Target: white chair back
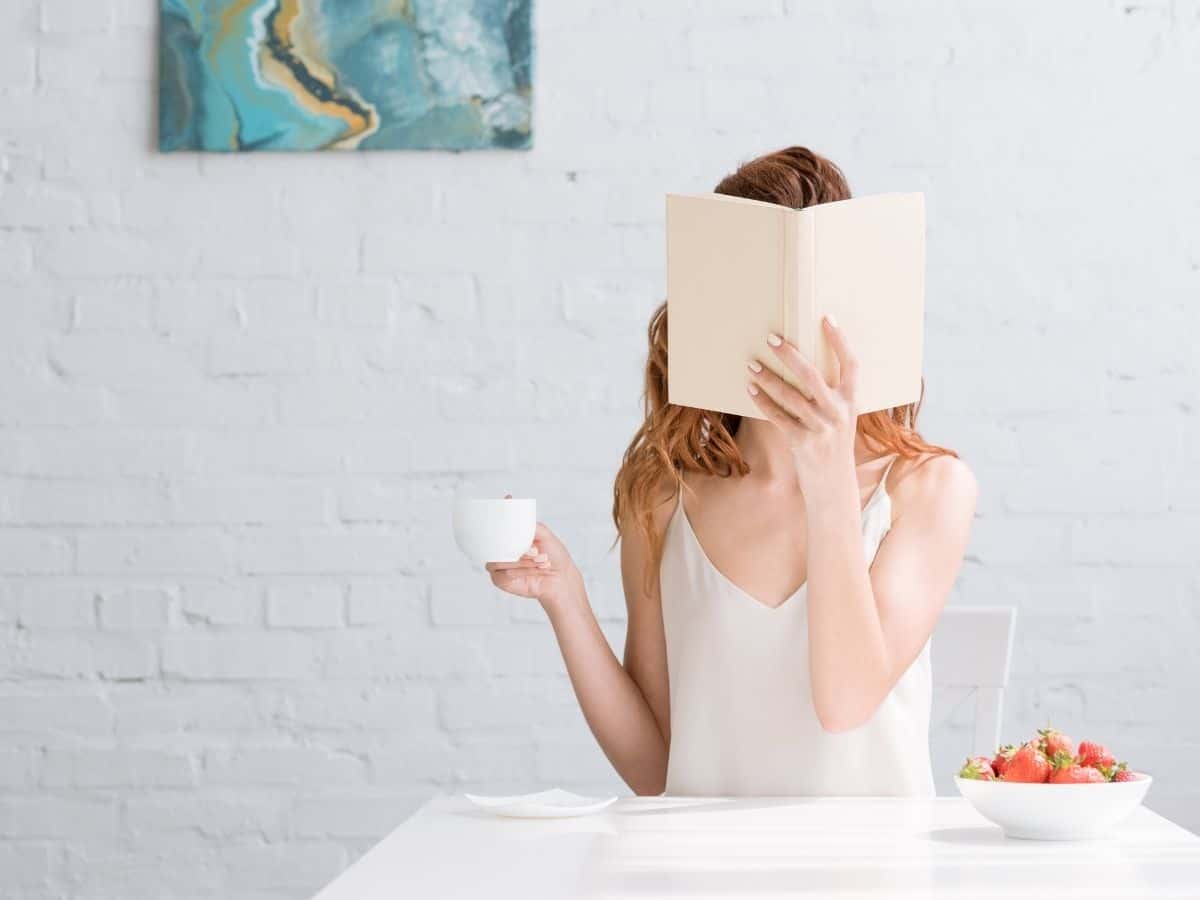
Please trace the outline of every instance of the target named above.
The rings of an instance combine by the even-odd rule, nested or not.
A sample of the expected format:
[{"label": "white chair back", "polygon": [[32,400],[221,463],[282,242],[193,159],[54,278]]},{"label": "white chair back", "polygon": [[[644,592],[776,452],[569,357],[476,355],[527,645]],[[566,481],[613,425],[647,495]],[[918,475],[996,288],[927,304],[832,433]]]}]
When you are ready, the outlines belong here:
[{"label": "white chair back", "polygon": [[976,698],[971,754],[992,757],[1000,741],[1004,691],[1008,683],[1017,609],[1010,607],[981,606],[976,607],[949,607],[944,610],[932,637],[932,671],[934,684],[941,687],[974,689]]}]

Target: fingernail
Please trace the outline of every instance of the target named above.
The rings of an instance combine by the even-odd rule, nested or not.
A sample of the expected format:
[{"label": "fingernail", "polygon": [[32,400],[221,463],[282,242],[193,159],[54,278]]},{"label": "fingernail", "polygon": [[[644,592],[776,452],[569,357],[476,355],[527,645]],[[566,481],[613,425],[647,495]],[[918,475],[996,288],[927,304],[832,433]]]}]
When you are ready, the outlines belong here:
[{"label": "fingernail", "polygon": [[757,373],[761,372],[763,368],[761,364],[756,361],[751,361],[747,364],[750,371]]},{"label": "fingernail", "polygon": [[748,393],[752,396],[757,396],[760,390],[753,384],[748,384],[747,387]]},{"label": "fingernail", "polygon": [[782,346],[783,340],[778,334],[772,332],[768,334],[767,339],[768,344],[774,347]]},{"label": "fingernail", "polygon": [[825,318],[829,325],[834,328],[838,327],[837,321],[834,315],[830,314],[826,314]]}]

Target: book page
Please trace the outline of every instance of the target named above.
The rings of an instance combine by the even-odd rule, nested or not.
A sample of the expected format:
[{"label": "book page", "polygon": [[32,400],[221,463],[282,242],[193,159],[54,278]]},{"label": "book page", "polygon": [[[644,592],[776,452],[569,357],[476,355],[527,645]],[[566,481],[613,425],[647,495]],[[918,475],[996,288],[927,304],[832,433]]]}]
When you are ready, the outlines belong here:
[{"label": "book page", "polygon": [[[917,401],[921,392],[925,254],[924,199],[922,194],[887,194],[813,206],[799,213],[812,218],[814,235],[813,287],[815,326],[828,314],[834,315],[860,362],[856,404],[860,414]],[[835,358],[826,338],[819,331],[816,346],[817,365],[828,377],[835,369]]]},{"label": "book page", "polygon": [[668,367],[669,398],[671,403],[762,418],[746,391],[748,361],[757,356],[773,364],[765,339],[768,331],[784,332],[783,304],[786,218],[795,212],[777,205],[715,195],[667,195]]}]

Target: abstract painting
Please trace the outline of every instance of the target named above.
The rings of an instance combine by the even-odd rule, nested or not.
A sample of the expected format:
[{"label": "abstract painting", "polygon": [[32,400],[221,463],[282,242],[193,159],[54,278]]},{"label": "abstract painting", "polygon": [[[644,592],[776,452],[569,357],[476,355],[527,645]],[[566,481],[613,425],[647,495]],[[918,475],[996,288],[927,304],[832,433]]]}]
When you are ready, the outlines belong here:
[{"label": "abstract painting", "polygon": [[532,45],[531,0],[160,0],[159,146],[161,150],[246,151],[263,150],[528,148],[532,141]]}]

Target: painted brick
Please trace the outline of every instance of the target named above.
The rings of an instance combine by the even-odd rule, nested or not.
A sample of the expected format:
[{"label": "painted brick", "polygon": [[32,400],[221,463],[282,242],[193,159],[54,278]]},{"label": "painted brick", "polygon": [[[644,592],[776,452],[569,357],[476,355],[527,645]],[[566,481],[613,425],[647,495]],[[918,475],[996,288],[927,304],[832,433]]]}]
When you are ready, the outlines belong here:
[{"label": "painted brick", "polygon": [[115,574],[220,574],[231,569],[233,558],[231,542],[226,535],[215,532],[177,530],[167,531],[85,533],[79,536],[78,571],[82,573]]},{"label": "painted brick", "polygon": [[332,432],[319,428],[279,428],[251,426],[243,429],[226,429],[201,433],[195,437],[197,468],[207,474],[226,476],[232,474],[280,477],[284,476],[332,474],[342,470],[347,453],[359,443],[357,435],[348,435],[344,431]]},{"label": "painted brick", "polygon": [[181,608],[184,618],[190,622],[201,623],[217,626],[239,626],[259,624],[262,619],[262,602],[258,585],[251,583],[240,582],[235,584],[219,583],[215,584],[207,583],[190,585],[183,590]]},{"label": "painted brick", "polygon": [[123,332],[132,331],[141,331],[149,328],[154,293],[149,281],[131,280],[114,283],[101,281],[80,288],[73,298],[72,329],[79,331]]},{"label": "painted brick", "polygon": [[16,621],[28,629],[89,628],[96,624],[96,611],[99,593],[85,585],[32,582],[24,586],[17,601]]},{"label": "painted brick", "polygon": [[372,329],[387,329],[393,324],[396,292],[393,282],[387,279],[371,280],[357,278],[342,282],[323,283],[318,289],[318,301],[321,318],[339,325]]},{"label": "painted brick", "polygon": [[106,0],[42,0],[42,27],[46,32],[73,34],[91,32],[103,32],[109,30],[112,24],[112,4]]},{"label": "painted brick", "polygon": [[117,591],[103,594],[100,601],[100,621],[104,628],[159,628],[167,624],[174,601],[173,593],[166,590],[142,588]]},{"label": "painted brick", "polygon": [[492,585],[485,572],[481,571],[470,576],[437,577],[432,583],[431,610],[433,623],[437,626],[480,625],[494,625],[505,621],[508,613],[508,602],[505,595]]},{"label": "painted brick", "polygon": [[0,749],[0,789],[10,791],[27,790],[33,788],[38,776],[39,753],[35,750],[26,748]]},{"label": "painted brick", "polygon": [[129,833],[141,840],[162,839],[163,835],[198,832],[202,835],[227,840],[250,836],[278,839],[286,831],[291,799],[290,792],[279,790],[248,791],[243,787],[215,789],[189,794],[190,802],[182,803],[177,790],[138,791],[125,802],[124,816]]},{"label": "painted brick", "polygon": [[137,525],[162,522],[167,500],[161,486],[152,483],[136,484],[108,483],[29,479],[22,483],[13,500],[14,509],[11,518],[14,523],[32,525]]},{"label": "painted brick", "polygon": [[0,205],[0,227],[35,228],[81,225],[85,218],[85,207],[80,197],[73,193],[54,189],[18,189],[6,192],[4,205]]},{"label": "painted brick", "polygon": [[321,682],[290,688],[279,716],[281,720],[297,728],[320,734],[324,741],[333,740],[339,735],[356,732],[391,732],[408,733],[434,731],[436,691],[431,685],[412,683],[397,684]]},{"label": "painted brick", "polygon": [[[28,452],[22,456],[20,472],[28,475],[55,479],[152,478],[189,471],[193,440],[185,434],[148,430],[140,427],[128,428],[73,428],[73,441],[40,442],[36,453]],[[145,493],[145,485],[134,485],[138,493]]]},{"label": "painted brick", "polygon": [[363,761],[349,754],[333,752],[317,747],[271,746],[267,747],[246,747],[233,750],[210,751],[205,754],[203,772],[204,778],[207,783],[256,786],[267,785],[289,785],[304,787],[313,784],[333,785],[360,784],[366,781],[366,768]]},{"label": "painted brick", "polygon": [[22,574],[39,573],[57,573],[69,571],[73,562],[74,548],[67,538],[35,531],[0,530],[0,573]]},{"label": "painted brick", "polygon": [[0,836],[11,838],[19,836],[27,838],[87,838],[102,834],[112,834],[116,829],[118,818],[118,806],[112,799],[104,798],[93,799],[48,797],[0,796]]},{"label": "painted brick", "polygon": [[263,635],[245,636],[232,634],[219,636],[169,636],[163,640],[163,668],[166,675],[191,680],[276,679],[303,678],[314,673],[315,660],[313,644],[305,638],[291,635]]},{"label": "painted brick", "polygon": [[276,574],[280,575],[332,573],[359,574],[385,573],[399,571],[407,555],[405,542],[402,536],[372,533],[313,532],[297,534],[275,533],[247,536],[242,540],[239,552],[241,570],[249,574]]},{"label": "painted brick", "polygon": [[[11,889],[22,888],[31,891],[44,886],[53,873],[57,854],[52,844],[32,844],[24,842],[0,846],[0,872],[4,872],[4,884]],[[22,891],[22,896],[31,896],[26,891]]]},{"label": "painted brick", "polygon": [[244,524],[248,525],[322,523],[327,519],[326,491],[319,485],[289,480],[247,480],[223,478],[183,481],[171,486],[169,493],[169,517],[172,521],[185,524]]},{"label": "painted brick", "polygon": [[126,747],[112,748],[93,748],[81,749],[52,749],[47,751],[43,765],[42,783],[48,787],[61,788],[164,787],[189,787],[195,782],[194,762],[188,756],[170,751]]},{"label": "painted brick", "polygon": [[0,733],[10,735],[40,736],[45,738],[101,735],[111,732],[113,721],[112,709],[103,694],[93,692],[72,694],[42,692],[0,694]]},{"label": "painted brick", "polygon": [[30,678],[83,679],[97,677],[113,680],[137,680],[149,677],[157,672],[157,645],[148,639],[122,635],[90,635],[60,631],[46,633],[20,634],[0,640],[6,649],[0,669],[10,675]]},{"label": "painted brick", "polygon": [[267,621],[269,626],[283,628],[336,628],[342,624],[345,601],[345,591],[341,584],[298,584],[282,583],[269,586],[267,592]]},{"label": "painted brick", "polygon": [[133,683],[112,685],[107,690],[113,717],[113,733],[123,742],[143,741],[149,744],[165,744],[175,749],[183,748],[188,739],[198,740],[197,752],[216,742],[230,740],[231,736],[251,735],[269,729],[277,685],[256,693],[240,683]]},{"label": "painted brick", "polygon": [[438,631],[392,633],[381,631],[368,634],[347,632],[325,639],[323,653],[323,673],[330,679],[412,678],[449,679],[480,676],[487,671],[486,657],[479,638],[468,635],[451,634]]},{"label": "painted brick", "polygon": [[448,686],[441,692],[440,715],[444,726],[453,731],[491,730],[528,732],[531,727],[574,721],[579,714],[569,683],[565,679],[556,676],[535,678],[526,677],[497,679],[490,682]]},{"label": "painted brick", "polygon": [[350,625],[375,625],[387,622],[419,628],[430,624],[425,585],[412,580],[380,581],[355,581],[351,584],[347,608],[347,620]]},{"label": "painted brick", "polygon": [[284,341],[280,340],[270,341],[257,337],[237,335],[225,335],[209,343],[206,370],[215,376],[251,376],[299,374],[310,371],[317,366],[317,348],[315,339],[305,336]]}]

